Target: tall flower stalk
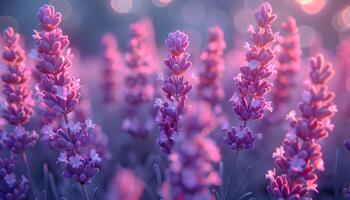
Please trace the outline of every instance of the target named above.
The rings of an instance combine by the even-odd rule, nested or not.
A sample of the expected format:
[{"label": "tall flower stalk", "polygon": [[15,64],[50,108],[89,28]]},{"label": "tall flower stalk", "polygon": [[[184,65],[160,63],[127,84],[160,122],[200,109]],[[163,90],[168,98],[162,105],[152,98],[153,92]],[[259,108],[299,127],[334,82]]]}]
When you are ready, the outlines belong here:
[{"label": "tall flower stalk", "polygon": [[311,58],[311,71],[309,74],[309,80],[306,84],[306,87],[302,95],[302,100],[299,106],[301,116],[297,117],[295,111],[291,111],[286,118],[290,120],[289,129],[283,142],[282,146],[278,147],[273,155],[277,169],[279,169],[280,173],[274,169],[268,171],[266,177],[270,182],[267,188],[268,191],[274,199],[312,199],[311,194],[312,191],[317,192],[317,172],[324,170],[321,146],[318,142],[328,137],[329,132],[334,128],[331,119],[337,110],[333,102],[335,94],[329,91],[327,85],[334,72],[333,68],[331,64],[324,64],[323,55],[317,55],[317,57]]},{"label": "tall flower stalk", "polygon": [[272,100],[276,111],[275,114],[279,113],[285,108],[287,103],[289,103],[292,98],[291,93],[292,89],[296,86],[296,75],[299,69],[301,54],[301,50],[299,38],[298,29],[295,19],[293,17],[289,17],[286,21],[281,24],[282,34],[280,37],[279,44],[281,48],[281,51],[278,55],[278,64],[276,69],[277,73],[276,79],[274,84],[274,88],[272,96]]},{"label": "tall flower stalk", "polygon": [[223,75],[224,67],[224,63],[223,54],[226,47],[226,43],[224,39],[224,34],[221,28],[216,26],[209,29],[209,41],[207,49],[201,54],[201,59],[204,65],[204,70],[200,72],[199,76],[200,80],[198,85],[199,97],[210,104],[214,111],[215,108],[224,97],[224,93],[221,81]]},{"label": "tall flower stalk", "polygon": [[170,70],[170,76],[163,81],[163,87],[162,89],[165,95],[166,99],[163,103],[160,99],[156,99],[156,105],[159,109],[157,121],[160,131],[160,135],[157,142],[160,146],[162,151],[167,154],[171,153],[175,143],[175,138],[183,134],[180,129],[180,121],[186,110],[188,94],[193,87],[190,82],[185,80],[184,73],[191,67],[192,63],[188,60],[190,55],[186,51],[189,44],[188,35],[180,31],[175,31],[177,32],[170,33],[165,43],[167,45],[169,52],[168,57],[165,63]]},{"label": "tall flower stalk", "polygon": [[[144,21],[140,21],[130,25],[130,34],[131,38],[129,44],[129,50],[126,56],[126,64],[129,68],[128,72],[129,72],[125,79],[126,92],[125,96],[125,100],[128,106],[128,116],[123,122],[123,129],[125,130],[134,137],[143,138],[147,137],[152,127],[153,127],[152,122],[146,119],[142,119],[142,114],[139,110],[145,110],[144,106],[151,102],[153,100],[154,92],[154,86],[150,80],[152,71],[152,68],[148,54],[148,50],[149,30]],[[147,108],[145,112],[150,114],[150,112]]]},{"label": "tall flower stalk", "polygon": [[104,50],[103,58],[104,58],[103,78],[102,87],[104,93],[103,94],[103,99],[104,103],[109,104],[115,102],[116,100],[117,83],[116,76],[117,71],[120,66],[121,62],[121,56],[118,47],[118,43],[116,39],[113,35],[112,33],[107,33],[102,37],[102,42]]},{"label": "tall flower stalk", "polygon": [[70,178],[80,183],[84,199],[89,199],[85,186],[99,171],[101,159],[94,147],[92,131],[95,127],[91,120],[86,120],[83,122],[77,122],[69,121],[67,116],[74,108],[78,102],[81,95],[79,91],[80,86],[78,81],[68,72],[72,64],[72,55],[68,47],[69,43],[68,37],[64,35],[59,27],[61,20],[61,13],[55,10],[54,6],[48,5],[44,5],[38,11],[37,16],[43,31],[35,31],[34,38],[38,54],[38,61],[36,68],[40,73],[40,82],[37,86],[41,97],[46,105],[50,107],[64,119],[65,127],[59,127],[54,129],[49,124],[43,128],[43,139],[49,143],[51,147],[60,151],[60,155],[57,162],[62,165],[65,170],[62,174],[65,177]]},{"label": "tall flower stalk", "polygon": [[238,152],[242,150],[252,149],[256,140],[261,138],[261,133],[255,134],[247,125],[248,121],[257,120],[263,118],[263,114],[265,110],[272,111],[271,104],[265,100],[265,95],[271,90],[272,84],[268,79],[272,74],[273,69],[272,62],[275,53],[272,44],[276,41],[277,37],[272,31],[272,26],[277,17],[276,15],[272,13],[272,6],[268,3],[262,3],[255,13],[255,17],[258,27],[249,26],[248,31],[249,39],[245,46],[247,50],[246,57],[247,64],[241,67],[240,68],[240,72],[236,78],[238,91],[232,96],[231,100],[233,104],[233,109],[242,123],[239,127],[235,126],[227,130],[225,138],[226,143],[236,152],[230,171],[228,185],[224,195],[225,200],[231,187],[230,186],[232,175],[232,171],[237,160]]},{"label": "tall flower stalk", "polygon": [[[6,98],[6,104],[3,110],[2,109],[4,119],[8,120],[8,123],[14,126],[13,132],[4,132],[0,134],[5,135],[3,141],[5,147],[15,154],[18,154],[22,160],[25,167],[26,176],[29,180],[31,190],[33,197],[35,197],[33,185],[27,159],[27,155],[26,152],[35,146],[39,137],[35,131],[27,131],[23,126],[28,123],[33,113],[34,102],[32,99],[32,94],[29,85],[29,80],[30,74],[25,65],[25,52],[19,44],[20,42],[20,35],[14,31],[13,27],[9,27],[3,32],[3,36],[5,47],[2,57],[6,62],[6,67],[5,71],[1,76],[4,83],[3,93]],[[27,187],[25,186],[28,181],[24,176],[21,181],[15,177],[14,173],[6,174],[12,177],[4,176],[4,177],[10,190],[13,190],[17,187],[23,187],[22,189],[18,188],[20,193],[18,198],[25,198],[25,190]],[[16,197],[16,194],[7,193],[12,197]],[[10,180],[6,178],[11,178],[11,182]]]}]

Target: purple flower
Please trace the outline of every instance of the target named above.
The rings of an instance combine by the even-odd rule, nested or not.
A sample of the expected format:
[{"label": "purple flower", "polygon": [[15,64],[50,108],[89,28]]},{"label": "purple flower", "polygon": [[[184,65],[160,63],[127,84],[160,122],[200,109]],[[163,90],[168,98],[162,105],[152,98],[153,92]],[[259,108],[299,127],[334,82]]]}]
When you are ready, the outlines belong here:
[{"label": "purple flower", "polygon": [[36,31],[33,37],[36,44],[38,55],[38,61],[36,68],[41,74],[40,78],[41,80],[38,85],[40,93],[45,103],[56,112],[62,115],[70,113],[80,98],[79,87],[79,81],[75,80],[68,72],[68,68],[73,64],[71,62],[72,56],[69,49],[67,49],[69,42],[68,36],[62,34],[62,30],[58,27],[61,20],[61,14],[55,10],[53,6],[45,5],[39,9],[37,16],[44,30],[40,32]]},{"label": "purple flower", "polygon": [[209,41],[207,49],[201,54],[201,59],[204,65],[204,69],[200,72],[199,77],[200,79],[198,87],[199,93],[200,98],[210,103],[214,108],[224,97],[224,93],[221,82],[222,77],[224,69],[224,59],[222,58],[224,50],[226,47],[226,45],[223,32],[220,27],[213,27],[209,29]]},{"label": "purple flower", "polygon": [[291,93],[291,89],[295,87],[295,76],[299,69],[301,53],[301,50],[299,38],[298,29],[295,19],[290,16],[286,21],[281,24],[281,28],[285,34],[282,37],[281,35],[279,43],[281,47],[281,51],[278,55],[278,59],[279,63],[277,66],[277,73],[274,85],[275,90],[273,92],[272,97],[276,110],[280,111],[290,100],[292,98]]},{"label": "purple flower", "polygon": [[221,158],[219,149],[214,142],[202,135],[198,135],[194,137],[188,138],[179,145],[176,151],[169,156],[171,162],[167,172],[167,182],[171,188],[172,192],[166,191],[162,191],[164,195],[171,194],[172,198],[169,199],[212,199],[213,195],[208,187],[214,186],[218,186],[222,183],[218,172],[213,169],[213,164],[218,164],[220,162]]},{"label": "purple flower", "polygon": [[[265,110],[273,111],[272,110],[270,102],[266,102],[264,96],[271,90],[272,84],[268,79],[272,74],[272,60],[274,57],[274,51],[271,47],[276,38],[271,28],[276,16],[272,11],[270,4],[264,2],[255,13],[255,18],[258,24],[258,26],[255,30],[251,25],[248,30],[250,39],[246,46],[247,51],[246,56],[247,64],[240,68],[240,72],[236,77],[238,92],[235,93],[231,99],[233,105],[233,109],[238,116],[239,120],[244,124],[239,128],[234,127],[228,130],[226,140],[231,147],[235,149],[240,149],[251,148],[255,140],[260,137],[255,136],[250,129],[245,128],[247,121],[261,119],[263,116]],[[239,142],[242,144],[235,144],[235,142]]]},{"label": "purple flower", "polygon": [[104,103],[111,103],[116,101],[116,92],[117,88],[116,73],[119,66],[120,68],[121,62],[121,56],[118,47],[118,43],[116,39],[113,35],[112,33],[107,33],[103,36],[102,41],[102,42],[104,49],[104,55],[103,53],[104,63],[103,75],[102,84],[102,88],[104,92]]},{"label": "purple flower", "polygon": [[62,30],[59,27],[61,19],[61,14],[55,11],[54,6],[44,5],[39,10],[37,16],[44,30],[40,32],[35,31],[34,40],[35,40],[38,54],[38,62],[35,68],[41,73],[38,87],[39,93],[46,105],[62,116],[67,127],[59,127],[54,129],[52,125],[45,126],[42,131],[43,136],[42,139],[50,144],[51,147],[60,151],[60,155],[58,159],[58,163],[64,166],[65,171],[61,174],[65,177],[70,178],[78,182],[84,187],[84,185],[90,183],[92,178],[99,172],[101,159],[95,148],[95,139],[92,131],[95,127],[91,120],[78,119],[83,122],[74,123],[73,121],[69,121],[67,114],[73,111],[74,107],[78,102],[81,95],[79,91],[80,86],[78,81],[69,73],[68,69],[72,64],[71,60],[72,56],[68,48],[69,40],[67,36],[62,34]]},{"label": "purple flower", "polygon": [[20,40],[20,35],[14,31],[13,27],[9,27],[3,32],[3,36],[5,44],[5,48],[3,54],[3,58],[6,62],[6,70],[1,76],[4,83],[4,87],[3,94],[5,95],[7,103],[3,111],[3,117],[10,123],[17,126],[26,124],[29,120],[33,112],[34,103],[31,97],[32,95],[28,85],[30,75],[26,69],[24,61],[25,57],[25,53],[19,44]]},{"label": "purple flower", "polygon": [[30,187],[29,182],[27,178],[23,176],[19,179],[13,174],[8,174],[5,178],[6,186],[0,190],[0,199],[17,200],[26,199],[26,194],[29,190]]},{"label": "purple flower", "polygon": [[15,127],[14,131],[10,133],[7,133],[4,142],[7,148],[11,150],[12,152],[17,153],[22,153],[33,148],[36,144],[39,138],[39,135],[34,131],[26,131],[23,127],[17,126],[19,127]]},{"label": "purple flower", "polygon": [[329,91],[327,84],[334,72],[333,68],[331,64],[324,64],[322,54],[316,57],[311,59],[311,72],[309,73],[310,81],[303,93],[303,98],[300,107],[301,117],[296,117],[294,112],[288,115],[288,119],[291,120],[289,130],[285,137],[282,146],[277,149],[273,156],[276,166],[280,169],[282,176],[276,174],[275,169],[269,171],[266,177],[270,180],[270,184],[267,188],[270,194],[276,199],[312,199],[308,197],[311,190],[317,192],[317,171],[324,171],[324,164],[322,156],[321,145],[317,144],[317,140],[326,138],[333,127],[330,121],[336,112],[336,108],[333,102],[335,94]]},{"label": "purple flower", "polygon": [[156,106],[159,110],[157,118],[157,122],[160,129],[160,135],[157,141],[160,146],[162,151],[166,153],[170,153],[174,145],[174,137],[180,134],[179,123],[182,116],[185,112],[187,104],[186,102],[189,92],[193,87],[189,82],[184,79],[184,72],[193,64],[188,60],[189,54],[185,52],[189,44],[188,40],[188,36],[184,33],[180,31],[177,31],[169,34],[166,43],[170,52],[167,60],[165,60],[165,64],[167,65],[170,70],[170,77],[169,77],[163,81],[163,87],[162,89],[167,99],[163,102],[159,99]]},{"label": "purple flower", "polygon": [[[126,111],[128,115],[123,122],[123,129],[135,138],[146,138],[153,127],[153,123],[144,118],[151,116],[151,111],[147,109],[142,109],[143,106],[148,105],[153,101],[154,95],[154,86],[151,80],[152,76],[153,68],[151,60],[150,49],[149,43],[150,39],[150,26],[146,20],[141,19],[141,20],[130,25],[130,34],[129,49],[126,55],[126,64],[129,68],[128,73],[125,79],[125,100],[128,105],[127,106]],[[140,113],[141,108],[145,114]]]},{"label": "purple flower", "polygon": [[343,190],[344,196],[346,200],[350,200],[350,187],[345,188]]}]

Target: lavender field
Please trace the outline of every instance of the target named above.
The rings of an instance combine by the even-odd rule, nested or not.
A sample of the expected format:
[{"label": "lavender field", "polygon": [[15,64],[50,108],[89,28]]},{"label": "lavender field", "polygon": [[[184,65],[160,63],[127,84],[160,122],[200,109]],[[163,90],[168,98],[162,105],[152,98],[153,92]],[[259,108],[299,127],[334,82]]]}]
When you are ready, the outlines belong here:
[{"label": "lavender field", "polygon": [[350,200],[350,39],[350,1],[344,0],[169,0],[0,0],[0,7],[0,88],[0,200],[101,200],[307,200]]}]

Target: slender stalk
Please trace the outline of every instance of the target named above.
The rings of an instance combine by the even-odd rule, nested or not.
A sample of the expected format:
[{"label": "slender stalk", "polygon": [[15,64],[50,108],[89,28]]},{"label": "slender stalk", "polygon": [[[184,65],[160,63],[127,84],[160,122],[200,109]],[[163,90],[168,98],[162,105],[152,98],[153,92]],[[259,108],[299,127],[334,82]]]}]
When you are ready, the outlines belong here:
[{"label": "slender stalk", "polygon": [[233,158],[229,173],[227,186],[225,191],[224,198],[226,200],[230,189],[232,180],[233,172],[235,168],[236,165],[239,152],[239,150],[236,150],[236,152],[234,158]]},{"label": "slender stalk", "polygon": [[252,169],[251,167],[248,167],[246,171],[246,173],[243,179],[241,184],[239,185],[238,189],[235,193],[233,199],[236,199],[237,195],[238,196],[246,182],[249,175]]},{"label": "slender stalk", "polygon": [[86,188],[84,184],[80,184],[83,197],[84,200],[89,200],[88,194]]},{"label": "slender stalk", "polygon": [[340,158],[340,149],[336,149],[335,167],[334,180],[334,193],[335,199],[339,199],[339,191],[338,187],[339,188],[337,179],[339,174]]},{"label": "slender stalk", "polygon": [[27,177],[29,181],[30,186],[30,190],[34,199],[37,199],[34,191],[34,185],[32,180],[31,175],[29,168],[28,161],[27,157],[26,152],[22,152],[21,155],[21,157],[25,167],[25,172]]}]

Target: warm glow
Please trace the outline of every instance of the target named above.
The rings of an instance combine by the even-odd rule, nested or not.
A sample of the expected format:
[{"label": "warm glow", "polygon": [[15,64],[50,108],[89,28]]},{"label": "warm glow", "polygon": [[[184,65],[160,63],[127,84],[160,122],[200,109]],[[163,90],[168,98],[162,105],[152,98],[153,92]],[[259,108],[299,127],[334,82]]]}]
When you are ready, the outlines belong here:
[{"label": "warm glow", "polygon": [[350,27],[350,6],[347,7],[343,10],[340,18],[342,21],[342,22],[345,26]]},{"label": "warm glow", "polygon": [[152,2],[155,6],[160,7],[164,7],[171,3],[173,0],[152,0]]},{"label": "warm glow", "polygon": [[315,14],[319,12],[323,9],[326,4],[326,0],[306,0],[304,1],[309,1],[308,3],[300,4],[301,7],[303,11],[309,14]]},{"label": "warm glow", "polygon": [[316,0],[295,0],[298,4],[303,5],[309,4],[315,1]]},{"label": "warm glow", "polygon": [[128,13],[132,8],[133,4],[133,0],[111,0],[110,3],[112,8],[115,12],[122,13]]},{"label": "warm glow", "polygon": [[252,11],[248,9],[242,9],[234,14],[233,21],[235,30],[236,30],[241,33],[245,33],[247,32],[247,28],[249,25],[254,23],[253,11]]}]

